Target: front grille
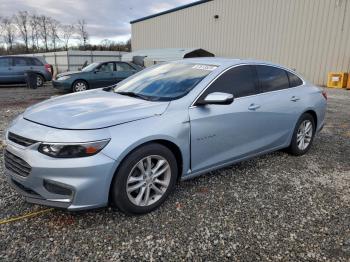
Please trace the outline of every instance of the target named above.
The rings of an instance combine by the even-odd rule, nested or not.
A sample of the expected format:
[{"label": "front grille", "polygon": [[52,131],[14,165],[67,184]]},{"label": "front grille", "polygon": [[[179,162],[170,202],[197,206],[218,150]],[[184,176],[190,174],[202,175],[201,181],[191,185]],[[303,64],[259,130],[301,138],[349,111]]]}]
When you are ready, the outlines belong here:
[{"label": "front grille", "polygon": [[5,167],[18,175],[23,177],[27,177],[31,171],[31,166],[26,162],[22,159],[18,157],[6,150],[4,155],[5,163]]},{"label": "front grille", "polygon": [[8,139],[13,142],[20,145],[27,147],[34,144],[38,142],[39,141],[37,141],[20,136],[15,134],[11,132],[9,132],[8,135]]}]

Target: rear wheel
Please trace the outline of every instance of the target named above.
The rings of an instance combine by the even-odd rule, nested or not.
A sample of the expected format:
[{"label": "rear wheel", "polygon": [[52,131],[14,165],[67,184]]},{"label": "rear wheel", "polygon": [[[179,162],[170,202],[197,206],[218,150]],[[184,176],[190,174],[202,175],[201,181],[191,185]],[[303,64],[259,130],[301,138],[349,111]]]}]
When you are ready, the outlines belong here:
[{"label": "rear wheel", "polygon": [[73,85],[73,92],[79,92],[88,90],[88,85],[86,81],[80,80],[78,80],[74,82]]},{"label": "rear wheel", "polygon": [[147,145],[137,149],[124,159],[112,183],[111,194],[111,199],[114,205],[126,214],[144,214],[150,212],[158,207],[163,203],[174,188],[178,171],[176,159],[171,151],[166,147],[157,143]]},{"label": "rear wheel", "polygon": [[294,155],[298,156],[307,153],[311,146],[314,138],[316,128],[315,127],[315,121],[312,115],[305,113],[299,119],[294,131],[290,147],[289,148],[289,152]]},{"label": "rear wheel", "polygon": [[45,81],[44,77],[38,74],[37,77],[37,85],[38,87],[42,87],[43,86]]}]

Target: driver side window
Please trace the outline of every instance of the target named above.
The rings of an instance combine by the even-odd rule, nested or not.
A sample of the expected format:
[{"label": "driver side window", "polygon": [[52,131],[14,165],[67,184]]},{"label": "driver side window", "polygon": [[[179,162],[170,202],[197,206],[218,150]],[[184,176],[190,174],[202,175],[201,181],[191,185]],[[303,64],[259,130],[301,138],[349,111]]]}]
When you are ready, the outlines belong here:
[{"label": "driver side window", "polygon": [[255,71],[253,67],[249,65],[243,65],[230,69],[224,73],[211,84],[207,89],[201,96],[199,101],[205,100],[204,99],[207,95],[214,92],[221,92],[226,93],[233,94],[234,98],[237,98],[252,95],[258,94],[259,92],[256,75]]}]

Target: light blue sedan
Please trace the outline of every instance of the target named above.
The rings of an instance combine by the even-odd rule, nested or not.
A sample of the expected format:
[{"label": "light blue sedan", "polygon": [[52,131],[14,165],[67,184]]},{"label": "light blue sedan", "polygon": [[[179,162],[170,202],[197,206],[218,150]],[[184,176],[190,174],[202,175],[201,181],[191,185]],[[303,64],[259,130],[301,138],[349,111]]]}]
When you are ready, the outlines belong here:
[{"label": "light blue sedan", "polygon": [[160,206],[174,189],[176,181],[188,179],[213,170],[277,150],[287,148],[292,155],[303,155],[310,149],[315,135],[321,130],[324,124],[327,96],[321,89],[307,82],[295,72],[281,66],[259,61],[212,58],[200,58],[166,63],[152,67],[138,73],[115,86],[57,97],[30,107],[13,121],[7,130],[5,158],[6,175],[11,185],[30,202],[75,210],[95,208],[112,204],[127,214],[141,214],[149,212]]}]

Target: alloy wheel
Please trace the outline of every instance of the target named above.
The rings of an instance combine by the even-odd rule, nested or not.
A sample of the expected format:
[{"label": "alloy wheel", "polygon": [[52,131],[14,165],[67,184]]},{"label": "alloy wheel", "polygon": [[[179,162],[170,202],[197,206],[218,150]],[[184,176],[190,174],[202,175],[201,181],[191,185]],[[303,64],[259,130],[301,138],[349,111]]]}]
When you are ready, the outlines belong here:
[{"label": "alloy wheel", "polygon": [[43,81],[42,77],[38,75],[37,78],[37,86],[40,87],[43,85]]},{"label": "alloy wheel", "polygon": [[127,193],[129,199],[134,205],[139,206],[149,206],[157,202],[165,193],[170,183],[171,179],[171,169],[169,164],[167,160],[161,156],[157,155],[150,155],[140,160],[132,169],[127,179],[127,183],[126,187]]},{"label": "alloy wheel", "polygon": [[87,87],[85,83],[83,82],[77,82],[74,87],[75,92],[77,92],[86,91],[87,89]]},{"label": "alloy wheel", "polygon": [[312,139],[313,133],[313,125],[311,121],[309,120],[304,120],[299,127],[297,134],[297,145],[299,149],[303,151],[304,150],[310,145]]}]

